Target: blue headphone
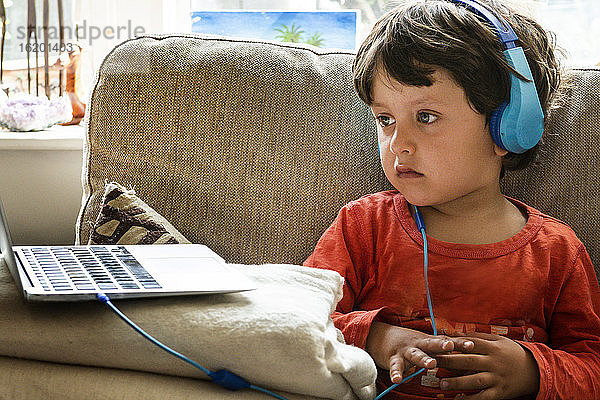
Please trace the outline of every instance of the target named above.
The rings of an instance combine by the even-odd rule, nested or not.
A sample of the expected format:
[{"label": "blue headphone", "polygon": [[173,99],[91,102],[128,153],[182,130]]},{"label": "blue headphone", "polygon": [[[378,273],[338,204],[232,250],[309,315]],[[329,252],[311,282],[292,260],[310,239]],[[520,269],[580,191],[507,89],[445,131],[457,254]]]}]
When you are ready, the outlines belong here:
[{"label": "blue headphone", "polygon": [[493,25],[499,38],[505,47],[504,54],[509,64],[529,81],[524,81],[511,74],[510,98],[491,113],[490,130],[493,140],[499,147],[512,153],[521,154],[535,146],[542,137],[544,121],[544,117],[531,71],[522,48],[514,44],[518,37],[508,23],[500,16],[496,16],[479,2],[472,0],[448,0],[454,3],[462,4],[482,17]]}]

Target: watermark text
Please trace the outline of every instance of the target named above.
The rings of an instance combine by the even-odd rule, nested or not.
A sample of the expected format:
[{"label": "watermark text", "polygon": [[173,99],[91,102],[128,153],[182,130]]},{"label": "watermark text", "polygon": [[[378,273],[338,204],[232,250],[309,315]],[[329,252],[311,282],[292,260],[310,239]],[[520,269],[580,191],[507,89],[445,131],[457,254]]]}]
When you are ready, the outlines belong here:
[{"label": "watermark text", "polygon": [[[106,26],[102,27],[94,25],[88,25],[87,21],[83,19],[83,23],[75,27],[67,26],[63,26],[64,38],[64,42],[75,41],[86,42],[91,46],[95,40],[101,39],[114,40],[122,40],[129,39],[140,36],[146,32],[144,26],[134,26],[131,20],[128,20],[127,25],[113,26]],[[51,25],[48,29],[48,40],[58,42],[60,39],[60,28]],[[27,27],[20,25],[17,29],[17,39],[24,40],[27,38]],[[44,27],[37,27],[35,33],[39,41],[44,39]],[[52,47],[50,43],[47,46]]]}]

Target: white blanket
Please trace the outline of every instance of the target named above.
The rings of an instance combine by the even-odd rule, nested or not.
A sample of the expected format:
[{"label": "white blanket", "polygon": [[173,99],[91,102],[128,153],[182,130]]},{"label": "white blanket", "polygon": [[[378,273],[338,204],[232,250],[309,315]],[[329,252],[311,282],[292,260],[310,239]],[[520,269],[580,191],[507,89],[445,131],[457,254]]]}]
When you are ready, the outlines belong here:
[{"label": "white blanket", "polygon": [[[374,397],[376,369],[371,357],[363,350],[344,344],[341,334],[333,325],[329,316],[342,296],[343,279],[335,272],[290,265],[266,265],[256,266],[234,265],[257,282],[258,290],[234,294],[172,298],[114,301],[115,305],[135,322],[159,340],[211,370],[226,368],[257,385],[273,389],[333,399],[369,399]],[[0,355],[73,364],[100,366],[205,378],[203,374],[180,360],[168,355],[137,334],[100,303],[70,304],[27,304],[18,293],[6,269],[1,267],[0,275]]]}]

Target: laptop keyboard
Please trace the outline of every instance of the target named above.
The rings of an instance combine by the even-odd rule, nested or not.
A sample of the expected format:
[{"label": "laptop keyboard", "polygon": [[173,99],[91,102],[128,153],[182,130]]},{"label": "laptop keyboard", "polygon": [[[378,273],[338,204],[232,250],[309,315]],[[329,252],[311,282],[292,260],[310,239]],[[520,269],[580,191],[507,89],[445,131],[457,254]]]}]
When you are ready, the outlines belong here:
[{"label": "laptop keyboard", "polygon": [[130,290],[161,289],[160,285],[123,246],[111,249],[102,246],[80,247],[56,247],[34,247],[22,251],[45,291],[65,291],[80,290],[87,291],[100,290],[105,291],[125,289]]}]

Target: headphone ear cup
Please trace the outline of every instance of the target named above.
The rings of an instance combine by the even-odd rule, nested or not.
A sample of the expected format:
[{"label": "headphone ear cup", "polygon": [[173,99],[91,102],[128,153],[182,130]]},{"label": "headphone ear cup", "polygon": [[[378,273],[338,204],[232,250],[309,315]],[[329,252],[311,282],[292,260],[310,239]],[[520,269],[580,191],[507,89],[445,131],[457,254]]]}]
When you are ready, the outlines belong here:
[{"label": "headphone ear cup", "polygon": [[508,151],[505,147],[502,141],[502,137],[500,131],[501,122],[504,111],[508,107],[508,102],[505,101],[496,109],[491,113],[489,127],[490,125],[490,132],[494,143],[504,150]]}]

